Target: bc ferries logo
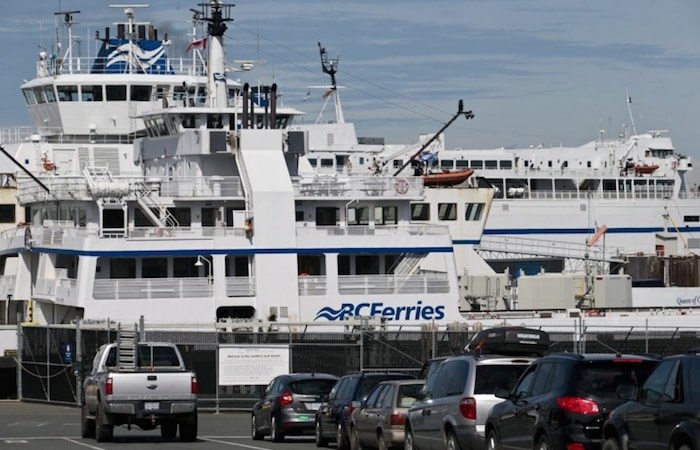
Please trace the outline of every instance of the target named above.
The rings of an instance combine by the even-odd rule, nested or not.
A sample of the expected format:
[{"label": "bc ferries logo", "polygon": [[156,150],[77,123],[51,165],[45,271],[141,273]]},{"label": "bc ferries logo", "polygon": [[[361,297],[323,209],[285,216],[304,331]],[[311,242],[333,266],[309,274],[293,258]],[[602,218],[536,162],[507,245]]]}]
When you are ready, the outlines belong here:
[{"label": "bc ferries logo", "polygon": [[320,308],[316,314],[314,320],[325,319],[332,321],[341,321],[348,317],[357,316],[377,316],[392,320],[401,321],[440,320],[445,317],[445,305],[425,305],[419,300],[413,305],[389,306],[381,302],[343,303],[338,310],[328,306]]}]

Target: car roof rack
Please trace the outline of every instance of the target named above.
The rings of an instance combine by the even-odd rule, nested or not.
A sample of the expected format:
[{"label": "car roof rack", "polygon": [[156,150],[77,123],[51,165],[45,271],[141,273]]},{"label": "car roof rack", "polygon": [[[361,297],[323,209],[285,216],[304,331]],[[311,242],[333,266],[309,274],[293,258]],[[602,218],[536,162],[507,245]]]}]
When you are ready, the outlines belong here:
[{"label": "car roof rack", "polygon": [[551,345],[549,334],[545,331],[537,329],[522,327],[497,327],[480,331],[474,335],[465,348],[465,352],[481,355],[491,354],[507,356],[541,356],[545,354]]}]

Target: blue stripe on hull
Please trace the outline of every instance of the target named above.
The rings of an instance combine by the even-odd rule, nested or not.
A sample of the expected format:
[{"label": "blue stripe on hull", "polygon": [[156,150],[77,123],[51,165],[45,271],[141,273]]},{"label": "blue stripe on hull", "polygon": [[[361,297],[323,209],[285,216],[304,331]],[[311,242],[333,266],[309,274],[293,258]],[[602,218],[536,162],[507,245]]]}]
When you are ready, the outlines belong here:
[{"label": "blue stripe on hull", "polygon": [[305,249],[297,248],[229,249],[218,249],[214,250],[209,248],[196,250],[189,249],[185,250],[145,250],[123,251],[112,251],[66,250],[53,248],[33,247],[33,252],[79,256],[112,257],[136,257],[159,256],[190,256],[223,254],[228,255],[284,254],[310,255],[331,253],[348,254],[376,254],[399,253],[453,253],[453,247],[421,247],[417,248],[407,247],[400,247],[378,248],[374,247],[360,248],[309,248]]}]

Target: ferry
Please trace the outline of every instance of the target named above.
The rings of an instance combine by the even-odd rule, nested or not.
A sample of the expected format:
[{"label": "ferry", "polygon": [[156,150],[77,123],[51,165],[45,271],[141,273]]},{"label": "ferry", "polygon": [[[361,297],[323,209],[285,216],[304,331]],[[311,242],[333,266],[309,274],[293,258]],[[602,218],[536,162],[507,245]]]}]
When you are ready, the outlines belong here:
[{"label": "ferry", "polygon": [[[70,46],[75,11],[61,12],[70,45],[60,57],[39,53],[36,76],[20,86],[33,123],[32,131],[4,130],[1,135],[3,179],[18,198],[13,222],[0,234],[0,291],[6,323],[13,323],[15,316],[28,323],[69,323],[77,320],[133,322],[142,317],[149,323],[209,325],[223,321],[270,321],[296,323],[330,323],[369,315],[383,323],[411,326],[459,321],[459,277],[450,227],[412,219],[412,204],[428,204],[423,179],[357,172],[327,173],[313,169],[307,158],[311,142],[340,140],[348,129],[341,124],[298,126],[295,122],[304,112],[283,105],[277,86],[254,86],[231,79],[223,39],[232,18],[233,5],[211,0],[194,9],[190,56],[177,59],[167,38],[140,17],[147,5],[119,5],[127,19],[104,31],[98,55],[91,60],[73,56]],[[476,244],[480,239],[493,196],[493,187],[459,190],[459,207],[471,211],[463,222],[462,239]],[[253,68],[246,63],[238,68],[244,72]]]}]

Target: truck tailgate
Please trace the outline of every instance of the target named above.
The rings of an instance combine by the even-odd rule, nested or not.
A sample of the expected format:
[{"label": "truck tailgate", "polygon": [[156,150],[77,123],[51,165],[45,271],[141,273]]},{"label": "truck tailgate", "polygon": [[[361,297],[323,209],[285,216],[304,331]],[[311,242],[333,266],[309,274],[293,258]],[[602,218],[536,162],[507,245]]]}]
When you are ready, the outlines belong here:
[{"label": "truck tailgate", "polygon": [[112,393],[111,400],[178,400],[191,399],[195,398],[195,394],[191,394],[192,372],[165,372],[149,372],[113,373],[110,375],[113,380]]}]

